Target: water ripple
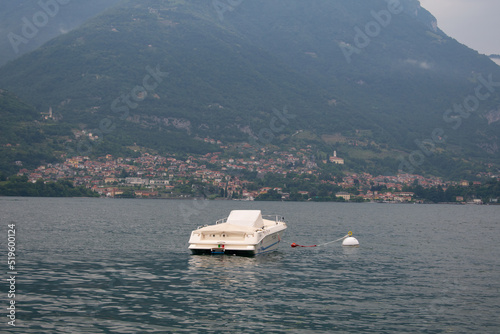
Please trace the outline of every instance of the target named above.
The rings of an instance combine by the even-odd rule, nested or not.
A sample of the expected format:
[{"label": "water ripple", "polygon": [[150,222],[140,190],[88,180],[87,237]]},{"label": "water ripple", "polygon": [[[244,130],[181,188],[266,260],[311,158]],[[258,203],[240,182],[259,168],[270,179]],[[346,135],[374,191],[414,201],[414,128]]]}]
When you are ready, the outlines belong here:
[{"label": "water ripple", "polygon": [[[323,204],[296,204],[286,207],[286,212],[295,219],[290,224],[287,238],[279,251],[262,257],[250,258],[231,256],[191,256],[186,249],[186,239],[193,226],[177,225],[173,217],[168,224],[161,218],[164,214],[178,211],[175,202],[157,202],[129,201],[126,205],[139,212],[130,217],[124,213],[123,202],[106,202],[106,211],[100,201],[71,202],[72,210],[66,212],[61,204],[53,214],[47,212],[38,221],[27,219],[48,202],[33,200],[32,206],[23,205],[12,219],[21,224],[18,290],[16,296],[18,321],[23,333],[218,333],[222,331],[234,333],[322,333],[345,332],[396,333],[497,333],[500,328],[500,249],[496,241],[500,239],[497,208],[430,206],[390,206]],[[313,244],[336,239],[350,229],[359,231],[356,235],[362,244],[360,248],[343,248],[338,244],[321,248],[293,249],[288,246],[292,241]],[[206,214],[228,211],[230,203],[217,203],[208,205]],[[350,226],[341,221],[334,223],[325,222],[334,207]],[[142,229],[137,227],[139,215],[151,217]],[[266,204],[275,212],[282,210],[281,204]],[[487,244],[475,243],[483,235]],[[102,226],[101,233],[94,233],[97,226]],[[93,217],[92,212],[99,212],[99,217]],[[170,235],[168,226],[175,226]]]}]

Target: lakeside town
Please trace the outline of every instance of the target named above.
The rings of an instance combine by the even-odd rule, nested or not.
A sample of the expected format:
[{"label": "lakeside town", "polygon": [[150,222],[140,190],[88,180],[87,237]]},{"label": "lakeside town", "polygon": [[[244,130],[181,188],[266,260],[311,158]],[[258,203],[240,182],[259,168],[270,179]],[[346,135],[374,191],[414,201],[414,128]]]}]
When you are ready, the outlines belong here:
[{"label": "lakeside town", "polygon": [[[408,188],[418,186],[425,189],[437,188],[445,190],[449,187],[459,187],[480,186],[482,182],[465,180],[450,182],[437,177],[425,177],[420,175],[400,174],[393,176],[374,176],[367,173],[340,172],[342,176],[325,179],[318,178],[321,169],[306,148],[292,152],[259,152],[246,158],[235,159],[226,157],[220,152],[210,153],[198,156],[189,156],[181,158],[175,155],[166,156],[143,153],[137,158],[114,157],[110,155],[93,159],[86,156],[66,157],[63,163],[45,164],[33,170],[21,169],[17,176],[26,176],[31,183],[65,180],[72,182],[74,186],[83,186],[104,197],[118,198],[123,197],[144,198],[183,199],[202,197],[212,199],[227,199],[250,200],[261,199],[272,194],[274,200],[313,200],[325,195],[325,189],[330,192],[334,199],[342,201],[370,201],[396,203],[421,202]],[[263,178],[267,175],[279,175],[283,180],[283,186],[267,186],[255,181]],[[344,159],[334,154],[318,164],[344,165]],[[482,198],[466,198],[462,196],[455,196],[452,202],[483,204]],[[297,181],[293,193],[287,191],[287,183],[291,180]],[[499,180],[500,176],[485,172],[482,178]],[[487,202],[498,203],[498,199],[490,198]]]}]

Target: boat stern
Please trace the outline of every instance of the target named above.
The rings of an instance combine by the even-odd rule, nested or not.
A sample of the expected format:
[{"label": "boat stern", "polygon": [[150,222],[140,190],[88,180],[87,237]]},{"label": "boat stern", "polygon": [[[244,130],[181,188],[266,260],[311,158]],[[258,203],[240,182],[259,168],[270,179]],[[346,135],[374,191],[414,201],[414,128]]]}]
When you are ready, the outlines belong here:
[{"label": "boat stern", "polygon": [[[219,221],[214,225],[200,227],[190,233],[189,248],[193,254],[226,254],[247,255],[251,256],[265,253],[276,250],[281,240],[281,237],[287,227],[282,217],[274,216],[270,220],[267,216],[263,219],[259,211],[255,212],[249,211],[236,212],[236,215],[233,210],[228,219],[223,219]],[[244,219],[246,215],[250,215],[252,224]]]}]

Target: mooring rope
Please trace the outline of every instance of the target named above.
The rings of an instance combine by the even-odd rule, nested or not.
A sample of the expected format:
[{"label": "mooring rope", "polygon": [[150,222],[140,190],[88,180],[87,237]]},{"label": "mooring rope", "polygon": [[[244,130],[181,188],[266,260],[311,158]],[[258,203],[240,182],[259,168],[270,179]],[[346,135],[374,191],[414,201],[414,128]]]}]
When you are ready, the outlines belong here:
[{"label": "mooring rope", "polygon": [[340,241],[352,236],[352,232],[350,230],[349,233],[346,235],[338,239],[328,242],[316,245],[305,246],[303,245],[299,245],[295,243],[292,243],[291,246],[292,248],[299,247],[319,247],[323,246],[336,242]]}]

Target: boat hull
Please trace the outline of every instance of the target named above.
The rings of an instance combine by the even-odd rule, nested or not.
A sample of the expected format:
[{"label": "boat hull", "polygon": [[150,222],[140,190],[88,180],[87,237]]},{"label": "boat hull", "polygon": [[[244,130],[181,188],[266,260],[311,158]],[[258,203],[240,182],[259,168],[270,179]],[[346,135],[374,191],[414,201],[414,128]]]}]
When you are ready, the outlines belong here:
[{"label": "boat hull", "polygon": [[189,244],[189,248],[193,254],[223,254],[249,256],[253,256],[267,253],[276,250],[287,227],[283,217],[277,216],[262,216],[260,210],[233,210],[228,217],[217,221],[215,225],[207,225],[199,227],[191,233]]},{"label": "boat hull", "polygon": [[237,244],[233,245],[229,243],[222,244],[202,245],[192,244],[189,248],[193,255],[227,255],[248,256],[250,257],[268,253],[277,250],[281,241],[284,231],[284,230],[265,236],[261,241],[253,245],[245,245],[245,246]]},{"label": "boat hull", "polygon": [[281,242],[281,238],[284,231],[282,231],[266,236],[256,247],[256,251],[255,255],[263,254],[277,250],[280,242]]}]

